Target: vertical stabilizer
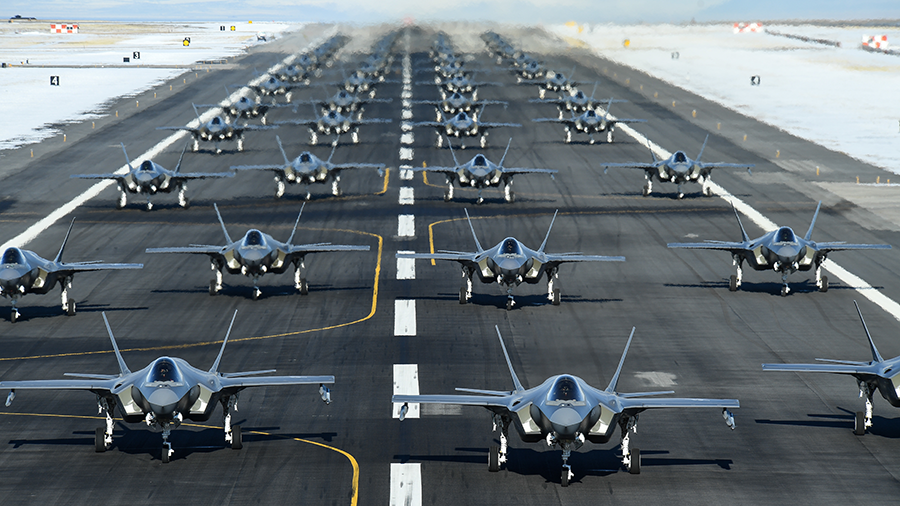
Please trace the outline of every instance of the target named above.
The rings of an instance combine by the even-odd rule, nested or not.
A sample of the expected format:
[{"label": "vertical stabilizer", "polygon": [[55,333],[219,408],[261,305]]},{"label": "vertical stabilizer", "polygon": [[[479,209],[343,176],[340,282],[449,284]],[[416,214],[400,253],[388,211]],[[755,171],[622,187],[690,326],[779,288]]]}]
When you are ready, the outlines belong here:
[{"label": "vertical stabilizer", "polygon": [[706,143],[707,145],[709,135],[707,133],[707,135],[701,148],[696,159],[697,162],[699,162],[705,149]]},{"label": "vertical stabilizer", "polygon": [[117,344],[107,318],[105,312],[101,312],[102,316],[116,356],[118,363],[120,371],[120,375],[123,376],[131,373],[124,360],[117,345]]},{"label": "vertical stabilizer", "polygon": [[174,173],[178,174],[185,153],[190,141],[187,141],[185,145],[174,170]]},{"label": "vertical stabilizer", "polygon": [[808,241],[811,239],[811,235],[818,215],[820,210],[821,204],[821,199],[818,203],[816,210],[813,217],[809,228],[804,238],[804,239]]},{"label": "vertical stabilizer", "polygon": [[214,363],[208,372],[212,374],[218,373],[218,369],[220,361],[223,355],[226,344],[236,318],[237,310],[235,310],[232,319],[225,336],[222,346],[218,355]]},{"label": "vertical stabilizer", "polygon": [[62,261],[62,256],[68,239],[71,231],[74,224],[75,218],[73,217],[69,227],[54,262],[59,263]]},{"label": "vertical stabilizer", "polygon": [[286,242],[286,244],[290,245],[291,244],[299,223],[303,210],[305,206],[305,202],[301,205],[301,209],[299,213],[291,234]]},{"label": "vertical stabilizer", "polygon": [[289,165],[290,161],[287,156],[279,136],[277,134],[276,136],[276,140],[280,150],[285,162],[285,165]]},{"label": "vertical stabilizer", "polygon": [[451,153],[455,167],[459,167],[460,166],[458,161],[455,155],[455,153],[452,147],[452,143],[449,137],[449,136],[444,135],[447,137],[448,143],[448,147]]},{"label": "vertical stabilizer", "polygon": [[127,154],[124,143],[120,143],[121,146],[126,159],[126,163],[128,166],[130,171],[134,170],[130,162],[130,160]]},{"label": "vertical stabilizer", "polygon": [[495,326],[506,361],[513,381],[516,392],[521,392],[525,390],[518,378],[514,370],[506,348],[501,334],[498,327],[499,326]]},{"label": "vertical stabilizer", "polygon": [[471,220],[468,214],[467,209],[464,209],[469,226],[474,238],[477,250],[477,253],[481,253],[484,251],[480,243],[477,238],[477,236],[475,233],[473,225],[472,226]]},{"label": "vertical stabilizer", "polygon": [[214,203],[214,207],[223,232],[225,236],[226,240],[229,245],[233,243],[233,242],[228,233],[226,227],[219,211],[216,203]]},{"label": "vertical stabilizer", "polygon": [[543,253],[545,247],[554,223],[558,213],[558,208],[555,212],[547,233],[538,251],[538,253]]},{"label": "vertical stabilizer", "polygon": [[605,391],[609,393],[615,393],[618,380],[622,368],[629,348],[632,341],[635,330],[633,326],[631,333],[627,342],[619,363],[616,371],[608,386]]},{"label": "vertical stabilizer", "polygon": [[871,353],[872,353],[873,361],[878,362],[883,362],[883,359],[876,347],[865,322],[858,305],[856,301],[854,301],[854,305],[855,305],[863,327],[867,336],[869,342]]},{"label": "vertical stabilizer", "polygon": [[503,163],[506,157],[511,145],[511,142],[512,138],[510,137],[508,144],[500,161],[497,166],[502,169]]},{"label": "vertical stabilizer", "polygon": [[732,202],[732,207],[733,211],[738,223],[741,230],[742,238],[742,242],[747,243],[751,241],[743,226],[738,213]]}]

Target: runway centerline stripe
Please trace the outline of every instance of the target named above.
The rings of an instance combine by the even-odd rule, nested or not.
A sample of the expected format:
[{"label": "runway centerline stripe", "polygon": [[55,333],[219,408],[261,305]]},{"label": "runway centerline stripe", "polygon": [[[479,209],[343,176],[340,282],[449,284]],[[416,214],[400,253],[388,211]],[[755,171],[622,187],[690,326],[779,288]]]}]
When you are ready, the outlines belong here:
[{"label": "runway centerline stripe", "polygon": [[391,469],[390,506],[422,506],[421,463],[391,463]]},{"label": "runway centerline stripe", "polygon": [[[896,320],[900,321],[900,304],[878,291],[866,281],[850,272],[832,260],[828,259],[823,262],[822,267],[836,276],[844,283],[853,288],[861,295],[877,305],[893,316]],[[714,193],[732,205],[762,229],[769,231],[777,229],[778,225],[748,204],[735,196],[716,183],[710,180],[709,184]],[[646,137],[627,125],[616,125],[624,132],[639,142],[647,146],[661,159],[669,158],[672,154],[657,144],[652,142]]]},{"label": "runway centerline stripe", "polygon": [[416,301],[411,299],[395,300],[395,315],[394,336],[416,336]]},{"label": "runway centerline stripe", "polygon": [[[407,258],[397,258],[397,279],[400,280],[415,279],[415,259]],[[411,254],[416,253],[413,251],[406,251],[402,250],[397,253]]]},{"label": "runway centerline stripe", "polygon": [[401,187],[399,194],[399,199],[398,201],[400,205],[414,205],[414,189],[411,187]]},{"label": "runway centerline stripe", "polygon": [[414,215],[408,214],[406,215],[398,215],[398,237],[415,237],[415,219]]},{"label": "runway centerline stripe", "polygon": [[[23,247],[59,220],[99,194],[103,190],[114,184],[114,180],[103,180],[94,184],[87,190],[61,206],[33,225],[20,234],[0,245],[0,250],[5,250],[10,247]],[[233,93],[220,103],[219,107],[213,108],[187,123],[186,127],[195,128],[221,114],[223,110],[222,106],[231,103],[248,94],[251,88],[245,86]],[[185,131],[177,131],[131,161],[131,165],[135,167],[159,154],[165,149],[189,134]],[[304,48],[301,52],[305,52],[320,44],[337,32],[337,27],[333,27],[330,31]],[[279,63],[271,67],[267,72],[276,72],[297,58],[297,53],[287,57]],[[263,74],[250,81],[249,85],[258,85],[268,78],[268,74]],[[129,165],[125,164],[113,173],[122,176],[129,171]]]}]

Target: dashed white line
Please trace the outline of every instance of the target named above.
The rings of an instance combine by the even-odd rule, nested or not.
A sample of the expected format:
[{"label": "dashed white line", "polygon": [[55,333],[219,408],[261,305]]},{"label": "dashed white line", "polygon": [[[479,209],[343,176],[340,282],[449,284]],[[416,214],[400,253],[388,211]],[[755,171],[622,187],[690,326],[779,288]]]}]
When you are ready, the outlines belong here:
[{"label": "dashed white line", "polygon": [[412,111],[408,109],[404,109],[401,113],[401,118],[405,120],[412,119],[413,115],[412,116]]},{"label": "dashed white line", "polygon": [[[415,259],[409,258],[397,258],[397,280],[404,280],[415,279]],[[402,250],[397,253],[406,254],[416,253],[413,251],[406,251]]]},{"label": "dashed white line", "polygon": [[416,301],[412,299],[405,300],[395,300],[395,319],[394,336],[416,336]]},{"label": "dashed white line", "polygon": [[399,205],[414,205],[414,189],[411,187],[401,187],[399,194]]},{"label": "dashed white line", "polygon": [[407,147],[400,147],[400,159],[405,161],[409,161],[413,160],[414,154],[414,149]]},{"label": "dashed white line", "polygon": [[401,135],[401,136],[400,140],[401,144],[409,145],[414,143],[414,134],[411,132],[406,132]]},{"label": "dashed white line", "polygon": [[422,506],[421,464],[417,463],[391,463],[391,469],[390,506]]},{"label": "dashed white line", "polygon": [[412,180],[414,176],[414,172],[411,165],[399,165],[400,173],[400,179],[405,181]]},{"label": "dashed white line", "polygon": [[408,214],[403,215],[398,215],[398,237],[415,237],[415,219],[414,215]]}]

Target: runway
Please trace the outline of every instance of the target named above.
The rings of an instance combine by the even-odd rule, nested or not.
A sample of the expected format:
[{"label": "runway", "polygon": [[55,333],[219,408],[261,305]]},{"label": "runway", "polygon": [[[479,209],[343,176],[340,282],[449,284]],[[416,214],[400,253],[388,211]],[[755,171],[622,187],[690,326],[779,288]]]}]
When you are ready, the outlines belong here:
[{"label": "runway", "polygon": [[[224,241],[212,205],[218,205],[232,238],[252,227],[286,240],[303,201],[304,189],[292,186],[277,200],[272,175],[251,173],[190,184],[191,208],[179,209],[174,195],[156,195],[152,212],[134,197],[118,212],[112,185],[25,246],[47,258],[56,254],[71,216],[77,219],[64,259],[144,263],[144,270],[78,274],[72,287],[79,314],[66,318],[56,292],[20,299],[21,321],[9,324],[9,301],[0,302],[4,346],[0,358],[0,380],[61,379],[64,372],[115,373],[116,365],[100,314],[103,310],[133,371],[165,353],[206,369],[214,360],[234,309],[239,313],[220,368],[225,372],[276,368],[279,374],[334,374],[333,405],[323,405],[314,387],[251,388],[242,392],[236,421],[245,431],[242,451],[226,448],[218,413],[204,425],[186,424],[173,432],[174,460],[161,464],[159,435],[138,424],[116,423],[114,448],[100,455],[93,450],[94,429],[102,423],[90,393],[19,392],[13,405],[0,411],[1,494],[7,504],[206,503],[389,504],[393,498],[413,497],[412,504],[646,504],[888,503],[900,492],[900,416],[881,398],[876,399],[874,426],[864,437],[852,435],[853,414],[864,406],[852,377],[762,372],[760,363],[809,362],[818,357],[865,361],[871,356],[852,301],[857,300],[883,357],[900,355],[895,318],[834,277],[828,293],[818,293],[811,272],[791,275],[792,294],[780,297],[780,275],[746,270],[742,290],[728,292],[731,259],[724,252],[668,250],[666,242],[740,239],[730,204],[690,186],[680,201],[672,185],[656,184],[650,197],[641,197],[641,171],[597,169],[599,163],[650,160],[648,149],[620,131],[613,144],[563,143],[563,128],[530,121],[558,114],[552,105],[529,103],[537,87],[519,86],[484,53],[479,28],[453,25],[445,29],[461,51],[476,52],[480,78],[509,84],[481,89],[478,97],[510,101],[510,107],[488,106],[483,119],[523,124],[490,132],[488,148],[455,151],[461,163],[480,152],[497,162],[512,136],[505,166],[559,169],[556,179],[534,174],[515,178],[515,203],[488,189],[480,206],[473,190],[458,190],[453,202],[444,202],[441,176],[401,178],[401,166],[451,165],[450,150],[434,148],[434,129],[401,130],[403,122],[433,120],[433,107],[413,104],[411,118],[402,118],[402,84],[379,84],[377,94],[394,102],[366,106],[365,117],[390,117],[393,123],[362,127],[358,146],[342,138],[332,161],[386,163],[387,177],[363,170],[344,172],[342,198],[313,185],[295,241],[370,245],[369,253],[314,254],[307,258],[310,295],[297,295],[290,274],[262,277],[262,298],[250,300],[250,279],[226,275],[223,293],[210,297],[207,258],[188,255],[146,255],[144,248]],[[714,181],[775,222],[805,233],[818,200],[824,201],[812,238],[895,245],[895,250],[834,253],[830,258],[894,301],[900,301],[900,282],[895,268],[900,227],[858,202],[854,179],[873,180],[885,172],[785,133],[530,29],[497,30],[563,73],[577,64],[576,81],[599,84],[597,95],[629,100],[612,109],[618,116],[648,119],[634,128],[665,149],[695,156],[709,133],[703,161],[756,163],[752,176],[741,170],[716,170]],[[607,445],[586,445],[569,459],[576,477],[568,488],[559,487],[560,451],[511,438],[510,463],[500,473],[487,473],[487,451],[495,439],[488,413],[480,408],[422,409],[420,418],[400,422],[391,415],[396,365],[414,366],[420,393],[453,393],[453,387],[505,390],[513,387],[493,326],[503,333],[519,378],[528,388],[564,371],[605,389],[633,326],[637,330],[619,382],[619,392],[674,390],[679,397],[739,398],[735,431],[728,430],[718,410],[661,410],[643,412],[633,444],[642,450],[642,475],[629,475],[616,455],[618,435]],[[185,124],[195,117],[190,104],[221,101],[222,85],[243,83],[331,29],[313,24],[224,67],[181,77],[145,94],[113,106],[123,114],[66,128],[67,139],[51,138],[31,148],[1,153],[0,240],[8,241],[91,186],[71,174],[114,171],[124,164],[120,142],[136,157],[168,136],[156,126]],[[565,264],[560,268],[561,306],[550,305],[543,284],[516,288],[517,307],[507,312],[504,289],[476,283],[470,304],[458,304],[459,271],[455,263],[416,261],[413,279],[398,279],[397,251],[475,250],[463,210],[467,208],[480,243],[488,248],[510,235],[537,249],[558,209],[546,251],[626,256],[625,263]],[[187,153],[182,170],[213,173],[240,164],[282,163],[274,137],[278,133],[290,158],[305,150],[327,158],[329,145],[309,146],[304,127],[246,134],[245,151]],[[341,55],[349,72],[383,32],[358,29]],[[411,28],[408,41],[411,69],[426,68],[433,32]],[[415,307],[414,332],[394,318],[398,300]],[[401,81],[407,38],[400,36],[390,79]],[[184,144],[177,142],[153,160],[173,169]],[[400,471],[414,474],[421,496],[396,487]],[[435,86],[412,84],[412,100],[438,98]],[[271,113],[275,121],[312,114],[302,108]],[[414,216],[411,236],[403,234],[400,215]],[[313,82],[341,79],[338,67]],[[744,219],[751,238],[765,231]],[[321,86],[296,95],[325,96]]]}]

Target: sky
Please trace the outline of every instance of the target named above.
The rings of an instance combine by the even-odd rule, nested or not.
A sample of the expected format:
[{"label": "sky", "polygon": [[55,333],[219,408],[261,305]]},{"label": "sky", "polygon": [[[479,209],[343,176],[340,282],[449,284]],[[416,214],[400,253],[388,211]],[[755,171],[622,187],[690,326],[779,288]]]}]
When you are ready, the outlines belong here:
[{"label": "sky", "polygon": [[0,14],[4,19],[17,15],[52,20],[236,21],[258,20],[369,23],[376,22],[398,22],[409,18],[417,22],[437,21],[492,20],[531,25],[559,23],[574,21],[580,23],[674,23],[719,21],[828,20],[900,20],[900,0],[869,0],[865,2],[844,0],[492,0],[345,0],[339,1],[317,0],[41,0],[5,0]]}]

